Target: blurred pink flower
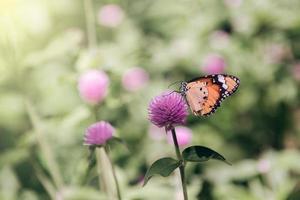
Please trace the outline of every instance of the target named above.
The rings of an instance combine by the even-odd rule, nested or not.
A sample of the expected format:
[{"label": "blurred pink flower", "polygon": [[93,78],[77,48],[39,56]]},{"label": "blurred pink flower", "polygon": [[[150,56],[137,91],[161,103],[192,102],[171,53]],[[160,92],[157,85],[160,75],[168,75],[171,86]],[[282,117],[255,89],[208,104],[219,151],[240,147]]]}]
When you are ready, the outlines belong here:
[{"label": "blurred pink flower", "polygon": [[149,77],[148,73],[143,69],[138,67],[137,67],[129,69],[125,72],[122,78],[122,84],[125,89],[129,91],[136,91],[142,88],[148,83]]},{"label": "blurred pink flower", "polygon": [[224,59],[220,55],[214,54],[210,54],[204,59],[204,63],[202,69],[206,74],[215,74],[224,73],[225,68],[226,64]]},{"label": "blurred pink flower", "polygon": [[261,159],[260,161],[259,159],[257,166],[257,170],[261,173],[265,173],[269,172],[271,168],[271,164],[269,160],[265,159]]},{"label": "blurred pink flower", "polygon": [[292,71],[291,69],[292,76],[293,76],[295,80],[300,81],[300,62],[297,63],[292,66]]},{"label": "blurred pink flower", "polygon": [[[180,126],[178,127],[176,127],[176,134],[178,142],[178,145],[181,147],[185,146],[191,143],[192,139],[192,130],[186,127]],[[169,144],[173,144],[173,140],[171,132],[168,132],[167,139]]]},{"label": "blurred pink flower", "polygon": [[86,131],[84,138],[84,144],[87,145],[101,145],[105,144],[107,140],[111,139],[115,130],[111,125],[110,123],[104,121],[100,121],[100,122],[95,123],[88,127],[88,128]]},{"label": "blurred pink flower", "polygon": [[98,23],[104,26],[111,27],[116,27],[122,23],[124,16],[124,15],[123,11],[121,7],[115,4],[108,4],[100,8],[98,15]]},{"label": "blurred pink flower", "polygon": [[264,50],[264,52],[265,58],[268,63],[275,64],[279,63],[286,58],[291,57],[291,53],[290,48],[282,44],[278,43],[267,44]]},{"label": "blurred pink flower", "polygon": [[164,128],[160,128],[156,126],[151,124],[149,128],[148,133],[151,139],[159,141],[163,140],[165,138],[166,132],[165,134],[165,130]]},{"label": "blurred pink flower", "polygon": [[79,93],[83,100],[91,104],[96,104],[102,101],[107,94],[108,87],[109,83],[109,79],[105,72],[98,70],[90,70],[81,75],[79,79],[78,85]]}]

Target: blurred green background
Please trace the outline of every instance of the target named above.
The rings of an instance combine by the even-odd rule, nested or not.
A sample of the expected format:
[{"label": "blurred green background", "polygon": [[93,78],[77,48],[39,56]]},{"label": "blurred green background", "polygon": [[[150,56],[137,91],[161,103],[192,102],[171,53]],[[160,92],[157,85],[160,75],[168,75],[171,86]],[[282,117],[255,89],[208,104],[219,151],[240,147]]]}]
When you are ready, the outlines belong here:
[{"label": "blurred green background", "polygon": [[[124,199],[179,199],[176,175],[164,179],[157,177],[153,178],[146,187],[142,188],[140,181],[151,162],[166,155],[175,156],[173,147],[164,140],[153,140],[147,114],[149,99],[167,89],[168,85],[176,81],[187,80],[205,74],[203,63],[207,55],[216,54],[222,57],[225,63],[224,72],[241,78],[241,84],[236,94],[226,100],[213,116],[201,118],[190,115],[187,125],[193,132],[192,144],[206,145],[222,153],[234,165],[230,166],[215,161],[199,164],[189,164],[187,168],[188,187],[190,199],[254,200],[300,200],[300,154],[299,149],[300,127],[300,103],[299,99],[300,77],[300,0],[262,0],[258,1],[242,0],[117,0],[111,1],[101,0],[0,0],[0,200],[23,199],[29,200],[42,199],[106,199],[99,190],[96,168],[87,174],[88,150],[82,145],[84,132],[87,126],[94,122],[91,106],[83,102],[78,93],[77,87],[78,77],[88,69],[100,69],[105,71],[111,80],[108,95],[99,107],[99,115],[101,119],[109,121],[116,127],[118,135],[128,143],[129,151],[117,145],[113,146],[112,152]],[[149,75],[149,83],[139,91],[126,91],[122,85],[122,75],[133,66],[138,66],[146,70]],[[111,27],[100,22],[99,11],[107,4],[117,4],[121,9],[120,23]]]}]

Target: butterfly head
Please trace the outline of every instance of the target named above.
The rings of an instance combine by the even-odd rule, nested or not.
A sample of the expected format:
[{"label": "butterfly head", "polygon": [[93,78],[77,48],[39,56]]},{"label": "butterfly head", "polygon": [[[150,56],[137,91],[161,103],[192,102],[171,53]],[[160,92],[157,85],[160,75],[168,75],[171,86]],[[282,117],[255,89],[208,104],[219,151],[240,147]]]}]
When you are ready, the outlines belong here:
[{"label": "butterfly head", "polygon": [[185,82],[181,82],[180,89],[180,93],[184,96],[185,96],[185,92],[186,93],[188,89],[187,88],[187,84],[189,83]]}]

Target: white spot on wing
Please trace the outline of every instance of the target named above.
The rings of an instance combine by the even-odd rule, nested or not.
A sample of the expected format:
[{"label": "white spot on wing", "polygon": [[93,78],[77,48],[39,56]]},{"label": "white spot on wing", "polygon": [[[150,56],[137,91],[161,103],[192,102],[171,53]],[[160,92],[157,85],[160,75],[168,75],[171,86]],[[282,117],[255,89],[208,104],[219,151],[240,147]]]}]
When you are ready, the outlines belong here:
[{"label": "white spot on wing", "polygon": [[223,83],[222,86],[226,91],[228,88],[227,84]]},{"label": "white spot on wing", "polygon": [[223,75],[218,75],[218,81],[222,83],[225,83],[225,79]]}]

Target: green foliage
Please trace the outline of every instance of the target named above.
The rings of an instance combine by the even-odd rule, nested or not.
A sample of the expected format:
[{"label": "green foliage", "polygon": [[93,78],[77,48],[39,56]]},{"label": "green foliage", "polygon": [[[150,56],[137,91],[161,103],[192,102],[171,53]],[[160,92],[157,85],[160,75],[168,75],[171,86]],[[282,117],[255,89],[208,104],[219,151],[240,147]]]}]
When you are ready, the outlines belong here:
[{"label": "green foliage", "polygon": [[222,155],[215,151],[209,148],[202,146],[193,146],[186,148],[182,153],[183,158],[185,161],[194,162],[202,162],[207,161],[211,159],[214,159],[222,161],[230,165]]},{"label": "green foliage", "polygon": [[[88,149],[83,143],[84,130],[95,121],[91,106],[84,103],[78,94],[77,85],[79,75],[89,69],[100,69],[106,71],[110,79],[109,93],[99,107],[98,115],[101,120],[109,120],[116,128],[116,137],[123,138],[128,147],[128,151],[121,145],[111,145],[112,160],[116,163],[116,169],[124,199],[175,199],[176,185],[171,177],[167,179],[153,179],[147,187],[141,188],[140,180],[153,160],[174,155],[174,148],[166,142],[164,132],[161,140],[153,140],[151,126],[147,119],[147,107],[151,98],[165,90],[172,83],[193,78],[204,74],[203,63],[208,54],[220,54],[226,62],[225,72],[241,78],[241,85],[236,93],[223,102],[214,115],[207,118],[201,118],[190,115],[187,122],[193,133],[192,144],[213,147],[232,161],[233,166],[221,165],[216,162],[206,162],[200,165],[187,165],[186,170],[190,198],[205,197],[224,200],[231,199],[299,199],[300,153],[300,104],[299,97],[300,85],[299,70],[296,66],[300,59],[300,0],[267,0],[251,1],[243,0],[236,4],[228,4],[229,0],[162,0],[137,0],[93,1],[97,44],[89,49],[86,27],[84,0],[75,1],[71,0],[48,1],[34,0],[19,1],[15,0],[0,0],[0,199],[54,199],[60,197],[67,199],[95,199],[106,198],[98,183],[97,170],[92,166],[89,172]],[[139,91],[129,92],[122,87],[122,76],[126,70],[134,66],[140,66],[148,72],[150,77],[149,83]],[[98,10],[107,3],[117,3],[124,11],[124,20],[118,27],[108,28],[98,23]],[[174,85],[170,89],[179,89]]]},{"label": "green foliage", "polygon": [[162,158],[154,162],[149,168],[144,178],[144,184],[142,185],[146,185],[149,180],[155,175],[160,175],[164,177],[166,177],[170,175],[173,171],[181,165],[181,162],[172,158],[168,157],[164,158]]}]

